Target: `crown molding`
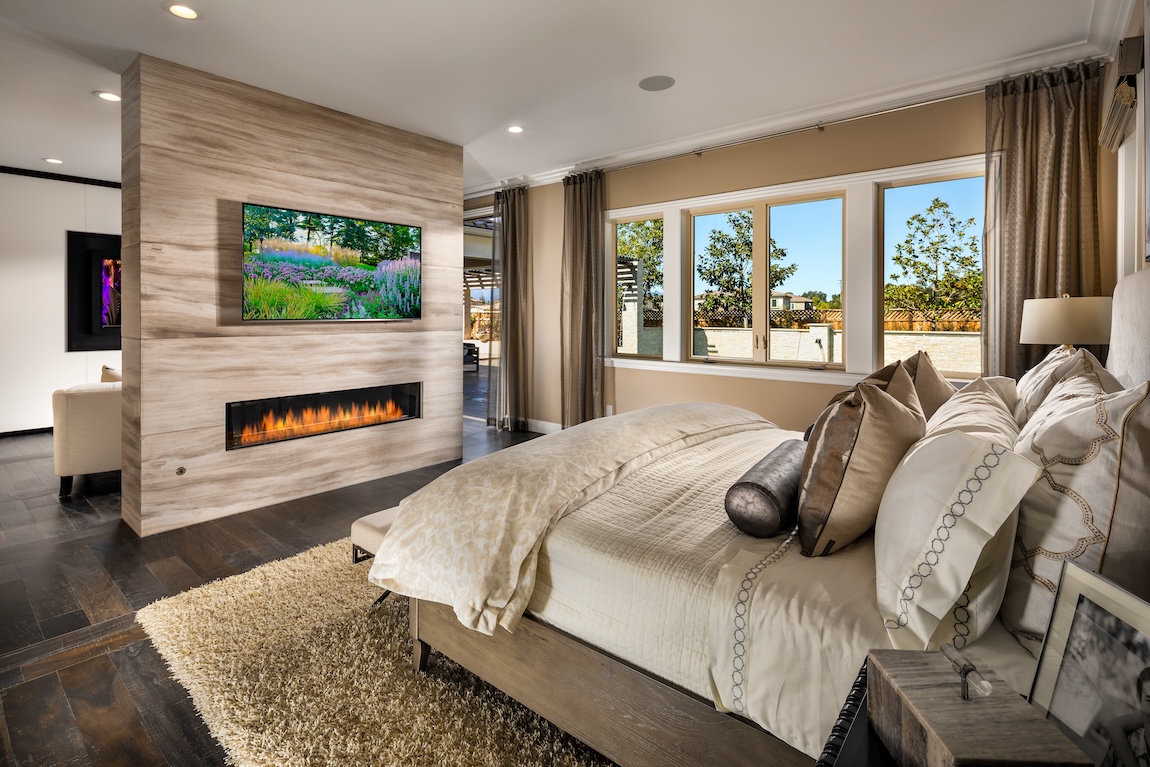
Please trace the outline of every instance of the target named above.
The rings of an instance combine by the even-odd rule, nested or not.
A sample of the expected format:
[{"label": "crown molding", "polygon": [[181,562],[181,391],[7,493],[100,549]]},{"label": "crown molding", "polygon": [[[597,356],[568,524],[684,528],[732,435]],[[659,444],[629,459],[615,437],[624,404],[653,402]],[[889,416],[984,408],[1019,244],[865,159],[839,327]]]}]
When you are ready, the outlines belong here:
[{"label": "crown molding", "polygon": [[464,198],[477,197],[513,185],[541,186],[559,182],[565,176],[577,170],[596,168],[608,171],[764,139],[923,105],[936,101],[979,93],[992,83],[1026,73],[1065,65],[1070,62],[1090,60],[1111,61],[1126,28],[1136,0],[1123,0],[1117,3],[1094,3],[1088,37],[1024,56],[1009,57],[950,73],[942,77],[924,78],[906,87],[876,91],[796,111],[663,142],[656,143],[558,168],[539,170],[511,180],[498,180],[464,188]]}]

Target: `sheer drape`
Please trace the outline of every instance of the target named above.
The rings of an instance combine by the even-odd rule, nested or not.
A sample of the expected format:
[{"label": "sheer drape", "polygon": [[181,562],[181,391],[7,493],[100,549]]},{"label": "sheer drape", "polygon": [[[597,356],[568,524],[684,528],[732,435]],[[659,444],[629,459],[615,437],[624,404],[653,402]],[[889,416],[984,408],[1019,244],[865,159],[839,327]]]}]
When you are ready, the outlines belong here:
[{"label": "sheer drape", "polygon": [[1028,298],[1099,295],[1101,291],[1097,199],[1098,124],[1101,83],[1099,64],[1092,63],[1018,77],[986,87],[987,208],[986,223],[987,242],[997,244],[999,310],[994,325],[984,332],[987,371],[992,374],[1019,376],[1042,358],[1049,348],[1018,344],[1023,301]]},{"label": "sheer drape", "polygon": [[604,276],[605,270],[603,173],[597,170],[568,176],[564,180],[564,227],[561,310],[562,347],[561,352],[562,426],[566,428],[603,415],[603,357],[605,352],[604,333]]},{"label": "sheer drape", "polygon": [[487,424],[501,430],[528,431],[529,364],[528,349],[528,333],[533,321],[533,296],[531,280],[526,186],[495,192],[493,251],[493,283],[490,307],[499,306],[499,311],[492,324],[492,344],[489,355]]}]

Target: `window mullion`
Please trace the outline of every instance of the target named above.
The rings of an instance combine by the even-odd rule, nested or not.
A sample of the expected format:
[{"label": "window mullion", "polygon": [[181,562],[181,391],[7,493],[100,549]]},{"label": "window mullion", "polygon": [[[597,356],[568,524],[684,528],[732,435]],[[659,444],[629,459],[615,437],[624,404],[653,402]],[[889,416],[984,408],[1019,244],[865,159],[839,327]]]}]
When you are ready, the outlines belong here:
[{"label": "window mullion", "polygon": [[752,282],[752,310],[753,358],[755,362],[766,362],[769,358],[769,321],[770,297],[768,253],[769,231],[768,204],[758,203],[753,206]]}]

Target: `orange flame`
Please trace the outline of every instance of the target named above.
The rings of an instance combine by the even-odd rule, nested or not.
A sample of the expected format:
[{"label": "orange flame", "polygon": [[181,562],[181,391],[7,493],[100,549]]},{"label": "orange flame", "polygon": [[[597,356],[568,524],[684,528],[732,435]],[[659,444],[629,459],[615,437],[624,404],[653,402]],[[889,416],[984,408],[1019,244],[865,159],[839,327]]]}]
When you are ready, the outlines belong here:
[{"label": "orange flame", "polygon": [[303,408],[297,415],[296,410],[289,410],[286,415],[278,417],[273,413],[266,413],[257,426],[244,425],[241,435],[241,445],[245,446],[383,423],[398,420],[405,417],[404,412],[390,399],[385,405],[377,401],[374,406],[351,404],[346,409],[342,405],[333,410],[328,406]]}]

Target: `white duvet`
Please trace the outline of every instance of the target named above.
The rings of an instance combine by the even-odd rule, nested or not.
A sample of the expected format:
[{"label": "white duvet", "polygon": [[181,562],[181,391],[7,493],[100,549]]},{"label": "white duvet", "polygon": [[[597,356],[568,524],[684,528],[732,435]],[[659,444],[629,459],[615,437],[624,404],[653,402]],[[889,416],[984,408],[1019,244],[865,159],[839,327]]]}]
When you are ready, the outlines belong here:
[{"label": "white duvet", "polygon": [[[534,616],[729,711],[737,711],[810,756],[818,755],[868,649],[890,646],[876,604],[873,543],[870,535],[830,557],[806,559],[786,534],[762,540],[738,533],[722,507],[725,492],[743,473],[783,440],[802,437],[735,408],[691,405],[601,420],[601,427],[619,427],[609,436],[595,429],[574,429],[495,454],[505,458],[502,469],[524,486],[510,493],[505,479],[489,480],[477,497],[464,480],[409,503],[386,538],[372,568],[372,581],[401,593],[452,605],[463,623],[479,630],[513,626],[526,607]],[[1024,693],[1034,666],[1034,660],[999,625],[970,649],[988,651],[991,666]],[[542,484],[573,487],[574,493],[542,503],[530,488],[536,472],[547,475]],[[563,454],[572,449],[594,453],[568,467]],[[466,527],[460,523],[476,509],[485,509],[486,520]],[[441,480],[487,461],[482,459],[449,472]],[[574,432],[578,439],[559,446],[555,438]],[[460,492],[460,502],[444,500],[443,490]],[[529,532],[512,530],[525,519]],[[468,531],[461,536],[444,527]]]}]

